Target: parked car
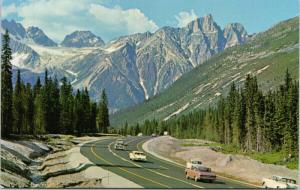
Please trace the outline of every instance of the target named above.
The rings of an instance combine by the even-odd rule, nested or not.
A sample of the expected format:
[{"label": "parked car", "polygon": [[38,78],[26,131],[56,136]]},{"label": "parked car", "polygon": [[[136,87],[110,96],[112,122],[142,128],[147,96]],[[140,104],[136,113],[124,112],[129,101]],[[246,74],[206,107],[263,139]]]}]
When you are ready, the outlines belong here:
[{"label": "parked car", "polygon": [[298,186],[296,182],[296,180],[286,177],[277,176],[273,176],[270,178],[263,178],[263,180],[262,187],[265,188],[286,188],[284,189],[291,188],[298,188]]},{"label": "parked car", "polygon": [[158,136],[154,133],[150,136],[154,137]]},{"label": "parked car", "polygon": [[115,150],[126,150],[126,146],[123,140],[121,139],[117,139],[114,145]]},{"label": "parked car", "polygon": [[146,154],[145,156],[144,152],[138,151],[133,151],[129,153],[129,156],[130,160],[137,161],[145,161],[147,160],[146,158]]},{"label": "parked car", "polygon": [[186,168],[190,168],[189,169],[193,167],[198,167],[202,166],[202,162],[199,160],[196,159],[192,159],[186,163]]},{"label": "parked car", "polygon": [[163,135],[166,136],[168,135],[168,131],[164,131]]},{"label": "parked car", "polygon": [[196,167],[186,168],[185,170],[185,174],[187,179],[194,179],[196,182],[200,180],[207,180],[212,183],[213,182],[216,180],[216,175],[215,173],[210,170],[212,169],[202,166],[200,167]]}]

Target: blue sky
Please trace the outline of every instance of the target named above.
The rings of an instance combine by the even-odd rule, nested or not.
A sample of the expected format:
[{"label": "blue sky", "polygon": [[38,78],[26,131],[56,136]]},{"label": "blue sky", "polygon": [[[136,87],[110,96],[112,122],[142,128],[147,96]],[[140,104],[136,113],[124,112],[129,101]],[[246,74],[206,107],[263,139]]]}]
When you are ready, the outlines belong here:
[{"label": "blue sky", "polygon": [[215,21],[223,28],[227,23],[236,22],[242,23],[249,34],[263,31],[280,21],[297,16],[299,12],[298,0],[3,0],[1,13],[4,18],[13,19],[22,23],[25,27],[32,26],[39,26],[48,36],[57,41],[63,40],[64,36],[76,30],[89,30],[98,35],[107,41],[119,36],[140,32],[150,31],[153,32],[163,26],[181,27],[197,17],[203,16],[211,13]]}]

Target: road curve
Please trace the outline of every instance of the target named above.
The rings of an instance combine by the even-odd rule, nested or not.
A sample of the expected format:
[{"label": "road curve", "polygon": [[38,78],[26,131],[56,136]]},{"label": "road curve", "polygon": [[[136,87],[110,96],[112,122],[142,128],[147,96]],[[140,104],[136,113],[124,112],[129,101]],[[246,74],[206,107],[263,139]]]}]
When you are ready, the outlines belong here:
[{"label": "road curve", "polygon": [[124,140],[128,144],[127,151],[113,150],[113,144],[116,139],[109,139],[98,141],[90,142],[83,145],[80,150],[83,155],[87,157],[90,161],[99,166],[125,178],[137,184],[146,188],[250,188],[252,187],[242,183],[219,178],[213,183],[203,182],[196,182],[192,180],[186,180],[184,172],[184,168],[173,163],[154,157],[153,155],[147,154],[147,162],[134,162],[129,159],[129,152],[133,150],[142,150],[141,144],[151,137],[130,137]]}]

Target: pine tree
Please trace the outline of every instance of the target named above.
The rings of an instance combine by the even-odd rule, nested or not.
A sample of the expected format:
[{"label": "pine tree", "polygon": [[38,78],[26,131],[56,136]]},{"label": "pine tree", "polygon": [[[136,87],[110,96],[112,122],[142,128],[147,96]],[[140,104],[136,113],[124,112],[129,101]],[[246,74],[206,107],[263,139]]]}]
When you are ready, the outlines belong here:
[{"label": "pine tree", "polygon": [[1,129],[2,137],[8,137],[11,132],[12,132],[13,118],[12,110],[13,102],[12,98],[13,94],[12,79],[12,64],[11,66],[12,53],[11,49],[9,45],[10,41],[10,39],[7,29],[6,31],[2,38],[2,42],[1,61]]},{"label": "pine tree", "polygon": [[18,70],[17,73],[17,78],[15,88],[13,95],[13,116],[14,132],[21,134],[23,128],[24,120],[24,107],[23,101],[22,101],[24,97],[22,91],[22,83],[20,74],[20,70]]},{"label": "pine tree", "polygon": [[34,116],[34,101],[33,94],[30,83],[27,83],[24,97],[25,97],[24,105],[25,109],[25,124],[26,132],[30,134],[34,134],[34,126],[33,122]]},{"label": "pine tree", "polygon": [[97,115],[97,104],[93,102],[92,104],[91,102],[90,110],[91,108],[90,115],[90,132],[94,133],[98,132],[97,129],[96,119]]},{"label": "pine tree", "polygon": [[68,83],[67,78],[64,77],[61,81],[62,83],[60,90],[60,114],[60,121],[59,123],[60,127],[60,131],[65,134],[69,134],[73,133],[73,101],[72,88],[70,83]]},{"label": "pine tree", "polygon": [[83,129],[83,132],[88,133],[86,132],[91,132],[91,106],[90,102],[89,95],[87,88],[85,88],[82,94],[82,104],[83,108],[82,108],[84,111],[83,122],[85,125]]},{"label": "pine tree", "polygon": [[53,133],[57,133],[56,134],[62,133],[60,131],[59,120],[60,122],[60,99],[59,101],[60,95],[60,91],[58,81],[56,76],[51,84],[50,90],[51,88],[50,95],[50,106],[51,110],[50,115],[50,125],[52,130],[49,130]]},{"label": "pine tree", "polygon": [[38,78],[36,83],[34,86],[34,117],[33,121],[34,125],[34,133],[38,134],[42,134],[46,133],[44,121],[45,122],[44,116],[45,116],[43,108],[43,96],[42,92],[43,90],[42,86],[40,82],[40,78]]},{"label": "pine tree", "polygon": [[246,139],[245,146],[246,150],[254,150],[256,137],[256,130],[255,125],[256,127],[255,118],[255,109],[254,111],[255,100],[254,98],[256,94],[257,90],[257,86],[256,79],[251,77],[250,75],[247,75],[245,84],[246,110]]},{"label": "pine tree", "polygon": [[101,95],[101,99],[100,99],[98,112],[97,121],[98,127],[100,131],[100,132],[105,133],[109,132],[108,131],[108,127],[110,126],[109,119],[108,102],[105,90],[103,90]]},{"label": "pine tree", "polygon": [[39,75],[36,82],[36,83],[33,88],[33,95],[34,99],[39,93],[40,95],[40,91],[42,87]]},{"label": "pine tree", "polygon": [[74,128],[78,136],[80,136],[83,132],[84,126],[85,126],[83,122],[84,120],[84,112],[82,102],[82,94],[80,90],[77,90],[76,97],[75,95],[74,110]]}]

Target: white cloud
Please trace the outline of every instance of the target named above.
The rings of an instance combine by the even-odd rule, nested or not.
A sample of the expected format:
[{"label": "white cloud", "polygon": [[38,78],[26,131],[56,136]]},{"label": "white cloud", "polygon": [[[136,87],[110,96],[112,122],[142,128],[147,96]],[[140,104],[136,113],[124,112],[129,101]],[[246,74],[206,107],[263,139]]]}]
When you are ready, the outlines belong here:
[{"label": "white cloud", "polygon": [[57,41],[62,41],[66,34],[68,34],[76,30],[89,30],[106,40],[122,35],[126,35],[138,32],[154,31],[158,28],[154,21],[149,19],[138,9],[129,9],[125,10],[119,7],[108,8],[103,5],[107,0],[33,0],[29,0],[21,3],[22,4],[16,5],[12,4],[10,9],[5,8],[6,10],[6,16],[13,12],[15,12],[20,19],[20,21],[25,27],[32,26],[40,27],[49,37]]},{"label": "white cloud", "polygon": [[2,10],[1,15],[3,17],[5,17],[13,13],[17,13],[17,8],[15,4],[10,4],[10,5],[2,7],[1,12]]},{"label": "white cloud", "polygon": [[185,26],[190,22],[196,19],[197,17],[197,15],[196,15],[194,10],[193,9],[189,12],[185,11],[180,12],[177,16],[176,14],[175,17],[177,21],[177,26],[179,27],[183,27]]},{"label": "white cloud", "polygon": [[97,4],[91,4],[89,11],[99,22],[103,24],[111,30],[122,30],[126,29],[129,33],[133,33],[149,31],[153,32],[154,31],[158,29],[158,27],[155,22],[146,17],[139,9],[130,9],[124,10],[120,7],[108,8],[104,6]]}]

